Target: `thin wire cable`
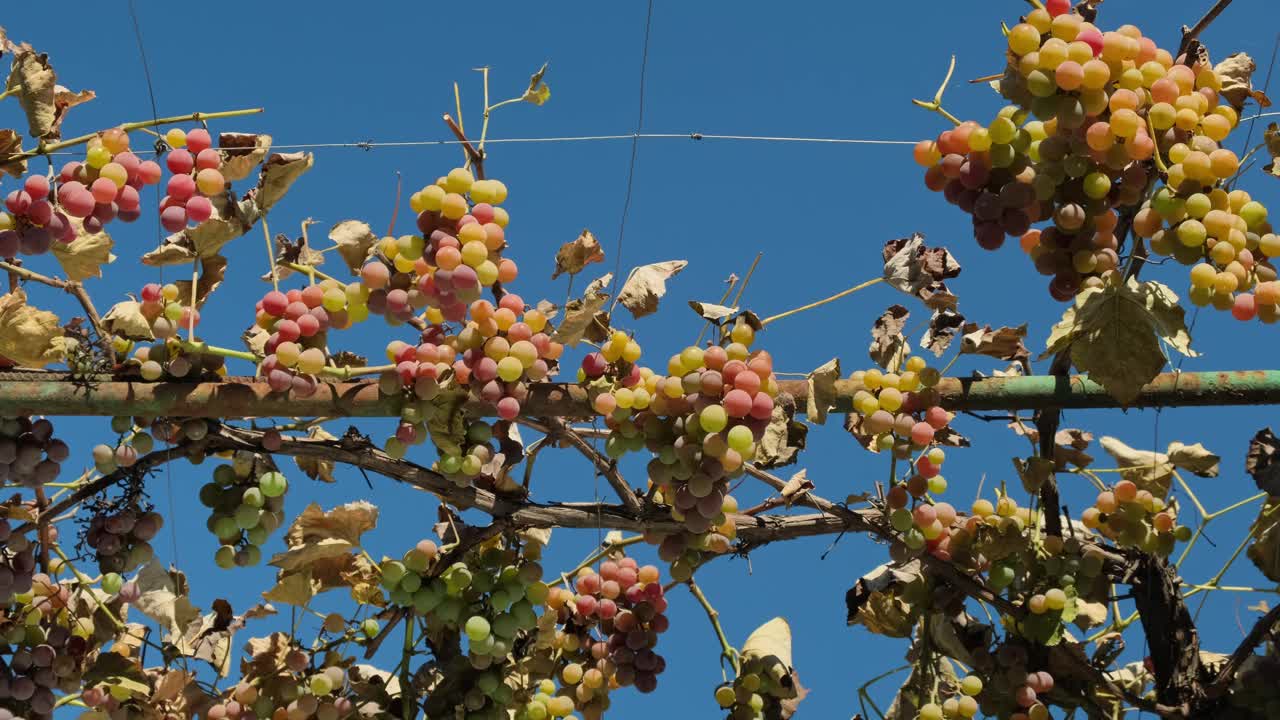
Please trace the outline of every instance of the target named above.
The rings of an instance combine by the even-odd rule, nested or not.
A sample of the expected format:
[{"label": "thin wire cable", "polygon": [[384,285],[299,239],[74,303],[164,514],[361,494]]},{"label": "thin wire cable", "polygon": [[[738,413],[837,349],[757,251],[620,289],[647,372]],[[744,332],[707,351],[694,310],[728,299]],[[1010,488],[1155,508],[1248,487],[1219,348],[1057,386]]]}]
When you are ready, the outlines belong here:
[{"label": "thin wire cable", "polygon": [[[706,140],[740,142],[802,143],[868,145],[915,146],[917,141],[879,139],[804,137],[736,135],[690,132],[686,133],[638,133],[607,135],[565,136],[521,138],[492,138],[486,140],[486,144],[512,144],[527,143],[532,144],[628,140],[674,139],[696,141]],[[271,147],[276,150],[329,149],[358,149],[367,151],[379,148],[419,147],[457,145],[463,144],[455,139],[391,141],[364,141],[276,144]],[[46,154],[52,156],[71,156],[81,154],[74,151],[57,151]]]},{"label": "thin wire cable", "polygon": [[[1273,46],[1273,50],[1263,88],[1262,92],[1264,96],[1269,89],[1274,70],[1277,56],[1277,52],[1280,52],[1280,33],[1278,33],[1275,42]],[[1258,118],[1280,115],[1280,113],[1264,113],[1253,116],[1250,120],[1250,124],[1242,152],[1248,153]]]},{"label": "thin wire cable", "polygon": [[638,107],[636,127],[632,140],[625,194],[615,252],[615,265],[610,290],[617,287],[621,265],[625,230],[631,203],[635,168],[637,159],[640,134],[643,128],[644,114],[645,87],[653,8],[653,0],[648,0],[643,40],[638,93]]},{"label": "thin wire cable", "polygon": [[[158,108],[148,59],[134,0],[128,0],[128,8],[139,52],[154,120],[158,119]],[[170,520],[169,525],[174,564],[180,564],[177,536],[177,516],[175,512],[172,476],[170,464],[166,463],[165,469],[167,502]],[[160,226],[157,222],[157,248],[164,242]],[[157,201],[160,202],[160,186],[156,185]],[[163,266],[160,266],[160,280],[163,285]],[[156,154],[157,161],[160,155],[160,147],[157,143]]]}]

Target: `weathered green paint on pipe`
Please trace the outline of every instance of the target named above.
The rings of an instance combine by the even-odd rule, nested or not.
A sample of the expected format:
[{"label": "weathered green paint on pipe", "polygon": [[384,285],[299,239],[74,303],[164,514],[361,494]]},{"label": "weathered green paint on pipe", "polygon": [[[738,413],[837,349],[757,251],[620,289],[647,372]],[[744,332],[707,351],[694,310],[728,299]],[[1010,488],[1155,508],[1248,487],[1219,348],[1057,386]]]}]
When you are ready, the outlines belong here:
[{"label": "weathered green paint on pipe", "polygon": [[[376,382],[322,384],[310,399],[272,392],[266,384],[247,378],[233,378],[223,382],[161,383],[110,381],[83,383],[69,381],[55,374],[0,373],[0,415],[105,416],[117,415],[238,418],[253,417],[398,417],[400,399],[380,396]],[[1084,377],[1029,376],[982,378],[945,378],[938,387],[945,408],[976,411],[1055,408],[1108,408],[1121,406],[1099,385]],[[1224,406],[1280,404],[1280,371],[1164,373],[1145,386],[1129,407]],[[578,386],[561,384],[534,384],[523,413],[532,417],[589,417],[588,395]],[[836,383],[836,412],[848,412],[858,384],[844,379]],[[808,388],[804,380],[782,382],[783,389],[796,397],[799,412],[804,412]]]}]

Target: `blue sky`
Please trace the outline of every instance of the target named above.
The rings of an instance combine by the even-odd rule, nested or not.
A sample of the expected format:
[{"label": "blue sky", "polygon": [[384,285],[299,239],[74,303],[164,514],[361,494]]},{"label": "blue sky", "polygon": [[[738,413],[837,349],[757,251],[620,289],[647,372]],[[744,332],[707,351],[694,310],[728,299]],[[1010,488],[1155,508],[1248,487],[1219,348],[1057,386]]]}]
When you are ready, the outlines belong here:
[{"label": "blue sky", "polygon": [[[491,66],[493,99],[519,94],[532,71],[548,60],[552,100],[546,107],[511,106],[495,113],[490,132],[495,138],[626,134],[635,128],[645,4],[568,2],[477,5],[223,2],[213,5],[137,0],[159,115],[263,106],[265,115],[215,122],[211,129],[267,132],[281,144],[444,139],[440,113],[453,110],[452,81],[460,81],[468,130],[478,131],[481,65]],[[969,235],[969,220],[924,187],[908,146],[763,143],[674,140],[641,141],[621,266],[687,258],[658,315],[618,324],[636,331],[649,359],[664,358],[695,339],[700,323],[683,301],[718,299],[726,275],[743,272],[758,250],[765,253],[742,302],[764,315],[788,309],[878,275],[882,242],[918,231],[955,253],[965,272],[951,284],[968,319],[997,326],[1031,323],[1028,345],[1037,352],[1061,311],[1014,243],[994,254],[980,250]],[[1027,5],[1013,0],[958,6],[951,3],[676,3],[654,2],[645,105],[645,132],[916,140],[944,129],[942,118],[909,106],[910,97],[930,97],[954,52],[959,64],[945,106],[959,117],[989,121],[1000,105],[992,91],[963,81],[1002,70],[1000,21],[1013,22]],[[844,626],[843,593],[858,576],[886,559],[885,548],[847,536],[823,559],[832,537],[763,548],[747,560],[719,559],[698,574],[734,643],[774,615],[788,616],[795,632],[795,663],[812,694],[802,707],[807,717],[848,717],[856,708],[855,687],[897,664],[907,646]],[[612,270],[627,176],[629,141],[493,144],[487,169],[510,187],[510,253],[522,266],[517,291],[527,300],[565,298],[565,280],[550,281],[555,249],[588,227],[600,238]],[[66,131],[75,134],[152,116],[126,3],[114,1],[56,23],[40,4],[17,3],[2,18],[9,35],[50,53],[63,85],[97,90],[100,99],[72,112]],[[460,162],[456,146],[316,150],[316,166],[271,215],[272,230],[293,232],[309,216],[323,228],[350,217],[387,227],[399,171],[406,182],[400,228],[409,227],[408,194]],[[1249,435],[1275,418],[1269,408],[1067,413],[1064,425],[1116,436],[1135,447],[1201,442],[1224,457],[1220,478],[1196,481],[1197,493],[1211,510],[1252,494],[1242,461]],[[221,596],[244,608],[271,579],[269,568],[219,572],[195,495],[212,468],[174,464],[150,486],[159,510],[177,509],[161,554],[182,560],[201,608]],[[803,373],[838,355],[848,371],[867,365],[868,329],[885,306],[905,299],[878,285],[843,302],[772,325],[759,341],[784,371]],[[707,620],[686,592],[674,592],[671,629],[659,649],[669,660],[657,696],[683,716],[711,716],[719,650]],[[369,496],[384,509],[380,527],[369,536],[371,552],[397,554],[431,531],[431,499],[375,477],[371,493],[358,473],[345,472],[336,486],[316,486],[295,472],[288,510]],[[1203,357],[1185,362],[1184,370],[1274,368],[1277,328],[1205,312],[1192,333]],[[813,432],[800,464],[827,498],[868,490],[885,472],[884,461],[863,452],[840,430],[838,420]],[[231,271],[205,313],[204,334],[212,342],[234,346],[265,286],[255,278],[267,268],[260,241],[252,236],[230,245]],[[1027,446],[1001,426],[963,418],[956,423],[975,446],[948,454],[949,499],[966,506],[980,481],[1014,480],[1008,458]],[[157,237],[149,213],[135,226],[113,225],[118,265],[90,286],[100,308],[162,275],[135,262]],[[1204,37],[1217,58],[1244,49],[1265,66],[1274,38],[1256,21],[1275,12],[1267,0],[1237,0]],[[1136,23],[1168,48],[1209,3],[1113,1],[1103,5],[1102,25]],[[584,460],[566,453],[540,460],[533,487],[540,499],[589,499],[601,489]],[[1202,634],[1216,651],[1232,648],[1257,596],[1217,592],[1201,613]],[[1214,524],[1208,545],[1184,567],[1191,580],[1211,575],[1247,531],[1245,512]],[[57,425],[87,464],[89,446],[107,437],[106,420],[64,420]],[[558,531],[548,556],[570,567],[594,547],[598,533]],[[393,334],[371,323],[333,343],[376,357]],[[611,718],[652,713],[652,698],[619,691]],[[1257,198],[1275,204],[1276,182],[1254,169],[1244,184]],[[1066,478],[1065,499],[1077,512],[1090,500],[1085,483]],[[1183,292],[1186,270],[1162,266],[1146,273]],[[35,289],[32,302],[70,314],[66,298]],[[1224,580],[1246,586],[1262,579],[1243,561]],[[0,104],[0,125],[19,123],[16,104]],[[953,371],[992,370],[994,363],[965,359]],[[388,420],[360,424],[377,438],[392,430]],[[629,462],[633,484],[641,482],[640,462]],[[928,316],[922,307],[908,303],[915,322]],[[748,484],[743,503],[762,496]],[[424,446],[412,458],[430,462]]]}]

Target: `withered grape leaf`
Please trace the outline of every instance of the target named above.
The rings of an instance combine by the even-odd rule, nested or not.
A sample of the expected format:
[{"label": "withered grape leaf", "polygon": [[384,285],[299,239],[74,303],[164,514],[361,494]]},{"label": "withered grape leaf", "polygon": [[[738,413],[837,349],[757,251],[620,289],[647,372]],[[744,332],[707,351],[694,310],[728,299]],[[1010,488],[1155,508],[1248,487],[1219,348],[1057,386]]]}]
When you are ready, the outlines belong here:
[{"label": "withered grape leaf", "polygon": [[555,279],[565,273],[574,275],[582,271],[587,265],[601,262],[605,259],[605,255],[598,240],[590,230],[584,229],[575,240],[564,243],[557,252],[555,258],[555,269],[551,277]]},{"label": "withered grape leaf", "polygon": [[676,275],[688,265],[686,260],[672,260],[635,267],[620,291],[618,301],[632,313],[633,317],[638,318],[651,314],[657,310],[659,301],[666,293],[666,280]]}]

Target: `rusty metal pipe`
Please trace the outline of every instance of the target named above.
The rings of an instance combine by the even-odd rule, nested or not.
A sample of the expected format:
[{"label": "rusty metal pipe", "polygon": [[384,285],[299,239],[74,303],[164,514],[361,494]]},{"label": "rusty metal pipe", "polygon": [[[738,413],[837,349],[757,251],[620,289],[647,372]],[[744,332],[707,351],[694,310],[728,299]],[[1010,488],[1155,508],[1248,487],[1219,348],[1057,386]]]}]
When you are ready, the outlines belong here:
[{"label": "rusty metal pipe", "polygon": [[[0,416],[37,415],[64,416],[113,416],[117,415],[236,418],[259,417],[397,417],[400,413],[400,399],[381,396],[375,381],[322,384],[310,399],[272,392],[266,383],[249,378],[231,378],[221,382],[132,382],[128,381],[74,382],[57,373],[0,372]],[[983,378],[945,378],[938,386],[943,406],[955,410],[983,410],[1108,408],[1121,406],[1099,385],[1084,377],[1031,376]],[[1130,407],[1224,406],[1280,404],[1280,371],[1162,373],[1144,388]],[[532,417],[588,417],[591,413],[586,391],[574,384],[534,384],[523,413]],[[836,383],[835,412],[848,412],[859,384],[845,379]],[[802,413],[808,394],[806,381],[783,381],[782,388],[793,395]],[[488,408],[477,405],[476,412],[486,412]]]}]

